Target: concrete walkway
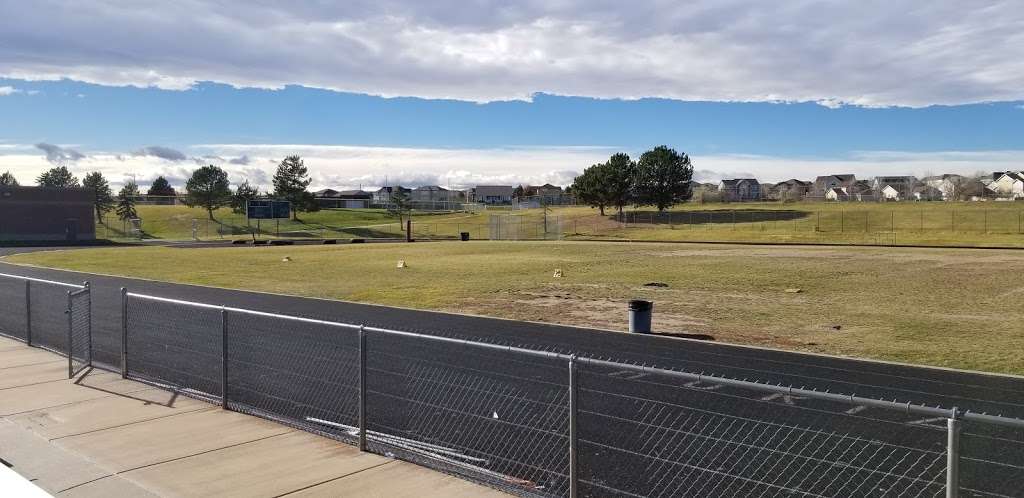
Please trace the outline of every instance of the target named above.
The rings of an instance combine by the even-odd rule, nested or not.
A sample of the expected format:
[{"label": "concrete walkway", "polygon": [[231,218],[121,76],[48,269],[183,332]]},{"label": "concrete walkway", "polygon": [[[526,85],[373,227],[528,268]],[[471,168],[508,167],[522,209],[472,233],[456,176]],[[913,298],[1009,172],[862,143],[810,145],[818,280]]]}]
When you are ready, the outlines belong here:
[{"label": "concrete walkway", "polygon": [[57,497],[237,496],[242,497],[313,496],[432,497],[507,496],[498,492],[415,465],[359,451],[351,446],[251,416],[223,410],[216,406],[121,378],[118,374],[89,369],[73,380],[67,379],[67,359],[0,336],[0,458],[15,471]]}]

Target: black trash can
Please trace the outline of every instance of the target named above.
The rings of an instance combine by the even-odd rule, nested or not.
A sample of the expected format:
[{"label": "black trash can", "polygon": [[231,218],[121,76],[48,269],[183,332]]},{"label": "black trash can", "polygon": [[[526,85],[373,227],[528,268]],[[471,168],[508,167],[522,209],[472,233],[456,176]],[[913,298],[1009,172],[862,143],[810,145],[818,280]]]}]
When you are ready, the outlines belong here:
[{"label": "black trash can", "polygon": [[460,233],[461,241],[469,241],[470,237],[470,233],[468,232],[462,232]]},{"label": "black trash can", "polygon": [[651,325],[653,305],[652,301],[640,300],[631,300],[629,303],[629,332],[634,333],[651,333]]}]

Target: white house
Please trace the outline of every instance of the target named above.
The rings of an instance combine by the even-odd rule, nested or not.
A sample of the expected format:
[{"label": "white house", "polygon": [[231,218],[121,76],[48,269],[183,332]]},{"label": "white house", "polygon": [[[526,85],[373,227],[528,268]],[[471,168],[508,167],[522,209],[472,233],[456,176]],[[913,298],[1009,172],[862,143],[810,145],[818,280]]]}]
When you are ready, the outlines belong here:
[{"label": "white house", "polygon": [[834,187],[828,189],[825,193],[825,199],[828,201],[847,201],[851,198],[844,188],[838,187]]},{"label": "white house", "polygon": [[879,195],[882,200],[893,201],[897,201],[902,200],[902,192],[897,188],[892,185],[887,184],[882,187],[883,188],[879,191]]},{"label": "white house", "polygon": [[1024,171],[1017,172],[1009,171],[1003,173],[988,186],[999,197],[1005,199],[1024,199]]}]

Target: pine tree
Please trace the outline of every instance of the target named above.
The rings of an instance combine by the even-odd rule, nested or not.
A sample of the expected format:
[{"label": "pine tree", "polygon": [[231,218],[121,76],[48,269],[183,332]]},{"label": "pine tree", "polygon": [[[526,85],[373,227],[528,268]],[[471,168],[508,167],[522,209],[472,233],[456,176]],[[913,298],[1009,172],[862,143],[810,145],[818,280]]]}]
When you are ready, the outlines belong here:
[{"label": "pine tree", "polygon": [[91,172],[86,175],[83,180],[83,187],[94,192],[94,207],[97,219],[103,224],[104,214],[112,210],[115,206],[116,202],[108,182],[100,172]]}]

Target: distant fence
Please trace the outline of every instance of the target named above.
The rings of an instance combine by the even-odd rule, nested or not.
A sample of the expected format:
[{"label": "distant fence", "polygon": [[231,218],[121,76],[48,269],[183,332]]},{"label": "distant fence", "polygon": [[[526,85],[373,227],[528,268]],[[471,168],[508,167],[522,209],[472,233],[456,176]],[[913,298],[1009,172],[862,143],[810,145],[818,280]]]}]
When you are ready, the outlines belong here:
[{"label": "distant fence", "polygon": [[92,341],[91,292],[88,282],[79,285],[5,274],[0,274],[0,302],[3,306],[0,312],[0,334],[68,357],[69,378],[92,363]]}]

